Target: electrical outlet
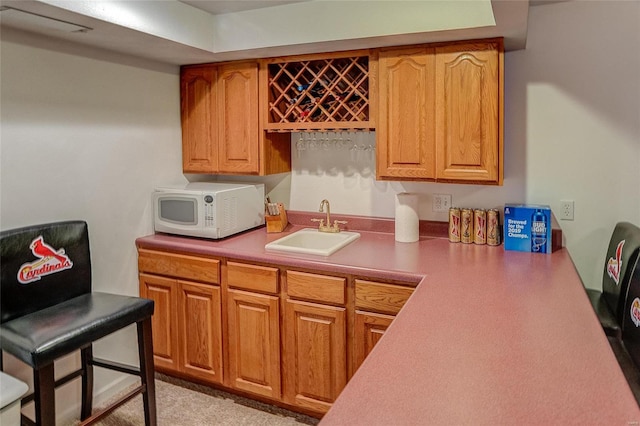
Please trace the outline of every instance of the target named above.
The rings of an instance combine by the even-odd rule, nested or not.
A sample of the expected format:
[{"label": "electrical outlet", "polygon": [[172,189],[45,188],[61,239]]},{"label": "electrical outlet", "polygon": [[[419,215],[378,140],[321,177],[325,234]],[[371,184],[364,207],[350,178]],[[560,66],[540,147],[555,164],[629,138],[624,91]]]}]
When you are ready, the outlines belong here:
[{"label": "electrical outlet", "polygon": [[574,201],[572,200],[561,200],[560,203],[560,219],[563,220],[574,220]]},{"label": "electrical outlet", "polygon": [[433,194],[432,212],[444,212],[448,211],[452,204],[452,196],[449,194]]}]

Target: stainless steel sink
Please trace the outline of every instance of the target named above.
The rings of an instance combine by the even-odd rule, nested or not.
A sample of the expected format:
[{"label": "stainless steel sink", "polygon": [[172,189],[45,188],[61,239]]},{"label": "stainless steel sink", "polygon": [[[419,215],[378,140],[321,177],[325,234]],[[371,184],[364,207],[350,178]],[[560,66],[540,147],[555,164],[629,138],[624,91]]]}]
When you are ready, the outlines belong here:
[{"label": "stainless steel sink", "polygon": [[312,228],[306,228],[286,236],[265,245],[266,251],[276,251],[327,256],[332,254],[354,241],[360,238],[360,234],[356,232],[343,231],[338,233],[332,233],[320,232],[316,229]]}]

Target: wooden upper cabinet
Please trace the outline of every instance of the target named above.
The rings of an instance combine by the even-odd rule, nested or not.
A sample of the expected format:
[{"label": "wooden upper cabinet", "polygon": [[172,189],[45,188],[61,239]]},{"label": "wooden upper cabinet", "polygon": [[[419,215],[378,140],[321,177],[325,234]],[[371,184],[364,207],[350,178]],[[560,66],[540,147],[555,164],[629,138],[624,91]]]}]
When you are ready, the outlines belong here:
[{"label": "wooden upper cabinet", "polygon": [[234,174],[239,173],[259,173],[259,151],[258,136],[259,132],[258,119],[258,71],[257,64],[253,62],[230,63],[220,66],[218,72],[218,115],[219,119],[218,134],[218,172]]},{"label": "wooden upper cabinet", "polygon": [[216,87],[217,69],[214,65],[195,67],[183,68],[180,81],[181,105],[183,169],[184,173],[209,173],[217,169],[218,164],[217,149],[217,125],[215,111],[217,107]]},{"label": "wooden upper cabinet", "polygon": [[501,38],[481,41],[382,49],[379,54],[379,112],[377,131],[377,178],[465,183],[503,184],[503,44]]},{"label": "wooden upper cabinet", "polygon": [[219,64],[211,64],[183,67],[181,71],[181,104],[183,159],[183,173],[263,175],[287,172],[291,170],[291,150],[289,133],[267,134],[263,131],[259,121],[259,89],[258,84],[259,66],[256,61],[245,61]]},{"label": "wooden upper cabinet", "polygon": [[433,48],[424,47],[382,50],[379,55],[379,114],[377,132],[377,178],[435,179],[435,129],[432,125],[435,121],[435,91],[433,73],[435,61]]},{"label": "wooden upper cabinet", "polygon": [[436,134],[437,168],[436,177],[440,181],[472,182],[502,184],[503,174],[503,46],[500,41],[456,44],[436,48]]}]

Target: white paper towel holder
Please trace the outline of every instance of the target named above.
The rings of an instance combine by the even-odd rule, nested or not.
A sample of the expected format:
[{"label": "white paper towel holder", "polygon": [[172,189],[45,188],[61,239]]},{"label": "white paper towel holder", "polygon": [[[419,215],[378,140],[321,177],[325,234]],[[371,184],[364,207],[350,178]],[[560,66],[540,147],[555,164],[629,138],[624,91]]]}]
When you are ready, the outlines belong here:
[{"label": "white paper towel holder", "polygon": [[396,199],[395,224],[395,238],[396,242],[411,243],[419,241],[419,213],[418,194],[414,193],[403,192],[397,194]]}]

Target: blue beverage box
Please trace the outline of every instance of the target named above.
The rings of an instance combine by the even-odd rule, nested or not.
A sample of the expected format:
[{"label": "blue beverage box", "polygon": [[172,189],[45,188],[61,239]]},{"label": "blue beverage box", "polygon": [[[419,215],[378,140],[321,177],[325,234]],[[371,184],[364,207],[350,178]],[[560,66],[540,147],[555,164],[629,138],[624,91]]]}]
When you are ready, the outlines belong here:
[{"label": "blue beverage box", "polygon": [[547,205],[515,204],[505,204],[504,213],[504,249],[508,250],[541,253],[552,253],[551,228],[551,208]]}]

